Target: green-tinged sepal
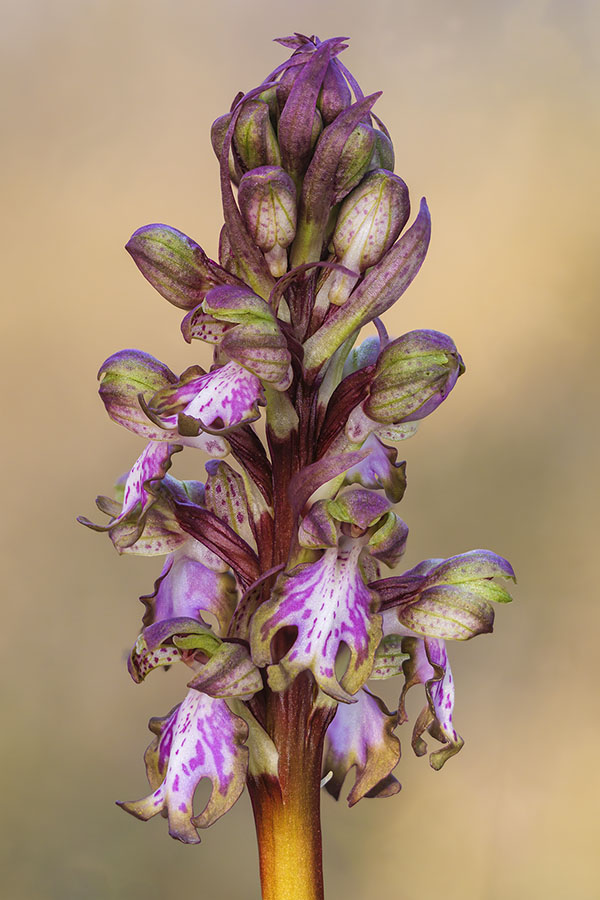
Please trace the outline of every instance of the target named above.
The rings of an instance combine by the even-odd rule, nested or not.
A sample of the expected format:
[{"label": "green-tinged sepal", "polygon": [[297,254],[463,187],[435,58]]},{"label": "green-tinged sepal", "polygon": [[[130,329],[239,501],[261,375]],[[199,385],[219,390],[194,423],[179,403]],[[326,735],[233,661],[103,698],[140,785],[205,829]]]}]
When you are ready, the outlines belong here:
[{"label": "green-tinged sepal", "polygon": [[395,156],[393,144],[390,138],[385,132],[376,129],[374,130],[375,138],[375,148],[370,162],[369,169],[381,168],[393,172],[395,164]]},{"label": "green-tinged sepal", "polygon": [[210,291],[203,304],[204,311],[215,319],[236,326],[226,331],[220,345],[220,350],[233,360],[255,375],[262,383],[280,391],[287,390],[292,380],[291,358],[285,338],[280,329],[274,314],[268,303],[247,288],[227,286]]},{"label": "green-tinged sepal", "polygon": [[411,212],[407,186],[400,178],[384,170],[377,170],[370,173],[362,181],[345,199],[339,211],[332,239],[332,246],[338,263],[356,274],[352,276],[335,271],[328,277],[320,290],[326,293],[329,302],[339,306],[345,303],[360,275],[379,261],[393,244],[404,227]]}]

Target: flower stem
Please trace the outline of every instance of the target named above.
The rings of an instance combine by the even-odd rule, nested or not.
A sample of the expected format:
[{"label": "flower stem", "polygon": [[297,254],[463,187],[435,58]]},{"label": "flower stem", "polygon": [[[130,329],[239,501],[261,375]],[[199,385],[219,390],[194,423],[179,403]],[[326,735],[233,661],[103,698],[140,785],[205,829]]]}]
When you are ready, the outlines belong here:
[{"label": "flower stem", "polygon": [[331,710],[313,707],[314,685],[309,677],[299,676],[289,689],[281,694],[269,694],[267,716],[279,754],[279,777],[265,775],[249,778],[249,786],[254,813],[258,843],[263,900],[323,900],[322,851],[320,817],[320,786],[323,739],[332,714]]}]

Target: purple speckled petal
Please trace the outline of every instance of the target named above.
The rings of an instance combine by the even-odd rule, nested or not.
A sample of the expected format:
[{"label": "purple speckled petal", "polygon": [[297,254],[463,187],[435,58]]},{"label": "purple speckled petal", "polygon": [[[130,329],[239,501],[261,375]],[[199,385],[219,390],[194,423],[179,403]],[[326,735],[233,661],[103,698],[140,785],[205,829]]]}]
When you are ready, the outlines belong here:
[{"label": "purple speckled petal", "polygon": [[427,745],[421,736],[426,731],[445,746],[430,754],[430,765],[437,770],[443,766],[447,759],[459,752],[464,742],[453,726],[452,718],[455,692],[452,673],[443,641],[431,639],[405,638],[402,643],[403,650],[409,654],[409,659],[404,662],[405,683],[400,700],[400,722],[406,721],[405,700],[407,691],[416,684],[425,684],[427,704],[418,717],[413,730],[412,745],[416,755],[421,756],[427,752]]},{"label": "purple speckled petal", "polygon": [[[358,565],[361,548],[358,544],[349,551],[327,550],[318,561],[301,566],[279,577],[271,599],[259,607],[253,618],[251,630],[251,645],[255,662],[262,667],[272,662],[271,643],[274,636],[282,627],[297,626],[297,636],[290,650],[278,663],[269,667],[269,684],[274,691],[284,690],[302,670],[310,670],[323,691],[336,699],[348,702],[369,676],[375,651],[381,637],[380,617],[376,615],[377,597],[365,585]],[[335,670],[336,657],[342,643],[346,644],[351,655],[346,671],[338,682]]]},{"label": "purple speckled petal", "polygon": [[199,542],[187,536],[185,544],[171,555],[166,561],[161,574],[155,583],[153,592],[140,598],[146,607],[143,623],[148,626],[154,623],[179,617],[192,618],[203,624],[202,613],[207,611],[216,617],[220,635],[225,635],[237,602],[237,590],[234,578],[227,566],[218,556]]},{"label": "purple speckled petal", "polygon": [[348,798],[348,805],[352,806],[364,796],[379,797],[391,796],[400,790],[400,785],[391,773],[400,759],[400,742],[392,733],[398,722],[398,716],[389,712],[381,700],[364,688],[356,694],[356,704],[339,704],[334,718],[327,731],[323,774],[333,773],[333,777],[326,784],[327,791],[338,800],[346,775],[352,767],[356,767],[356,780]]},{"label": "purple speckled petal", "polygon": [[[155,766],[159,774],[165,770],[165,778],[154,792],[142,800],[118,803],[123,809],[144,821],[163,811],[167,813],[170,835],[184,843],[200,843],[197,829],[209,826],[232,807],[244,789],[249,752],[244,745],[248,734],[248,725],[230,711],[225,701],[212,698],[195,690],[190,690],[183,702],[166,721],[164,728],[155,738],[149,755],[153,765],[156,759],[163,761]],[[212,783],[212,791],[209,801],[200,815],[193,816],[193,797],[197,786],[202,778],[208,778]]]},{"label": "purple speckled petal", "polygon": [[232,361],[207,373],[188,378],[185,373],[177,385],[157,392],[148,404],[148,410],[160,421],[164,428],[169,429],[175,434],[182,433],[186,436],[196,436],[204,427],[216,430],[227,430],[258,418],[258,406],[265,403],[262,387],[258,378],[236,362]]},{"label": "purple speckled petal", "polygon": [[[122,508],[119,514],[106,525],[96,525],[84,517],[79,517],[78,521],[96,531],[108,531],[115,547],[119,552],[133,546],[143,533],[146,518],[150,510],[157,500],[157,493],[150,488],[162,480],[171,464],[171,456],[182,449],[180,445],[155,442],[150,442],[134,464],[127,477],[124,488]],[[102,501],[98,504],[101,509],[106,507]]]}]

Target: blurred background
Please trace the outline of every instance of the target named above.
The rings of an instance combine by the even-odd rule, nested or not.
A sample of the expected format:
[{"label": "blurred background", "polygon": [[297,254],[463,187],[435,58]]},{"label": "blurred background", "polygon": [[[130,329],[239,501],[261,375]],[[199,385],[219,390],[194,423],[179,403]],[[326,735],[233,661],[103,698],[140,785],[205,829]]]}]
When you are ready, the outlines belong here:
[{"label": "blurred background", "polygon": [[[209,127],[238,91],[252,88],[288,53],[270,39],[294,31],[352,37],[344,59],[366,92],[385,90],[376,108],[395,139],[398,172],[411,188],[414,207],[425,193],[435,223],[430,253],[417,281],[385,320],[396,335],[420,326],[451,333],[469,369],[450,398],[400,450],[408,461],[409,489],[400,511],[412,530],[405,566],[483,546],[510,558],[519,576],[514,605],[497,609],[496,634],[450,647],[457,685],[456,723],[467,744],[439,774],[411,754],[409,726],[402,727],[401,795],[385,801],[362,800],[352,811],[324,796],[325,870],[328,900],[443,896],[448,900],[598,900],[599,887],[597,637],[600,624],[596,571],[598,421],[596,383],[598,333],[600,12],[593,0],[459,0],[280,1],[266,0],[4,0],[0,35],[0,76],[5,137],[0,151],[5,298],[2,320],[4,389],[9,391],[2,537],[4,601],[1,856],[5,900],[148,900],[186,895],[214,900],[258,900],[260,895],[250,806],[246,797],[193,848],[170,840],[162,818],[144,825],[118,810],[113,802],[146,794],[142,755],[150,737],[145,723],[179,701],[186,673],[161,674],[136,687],[123,664],[138,631],[142,608],[136,598],[150,590],[162,562],[116,557],[109,540],[75,525],[76,514],[94,515],[93,499],[131,465],[142,445],[109,421],[96,394],[95,372],[106,357],[122,347],[142,347],[176,370],[209,358],[203,345],[186,346],[179,335],[179,313],[150,289],[122,248],[133,229],[154,220],[177,226],[215,255],[222,217]],[[188,450],[174,471],[203,478],[203,460]],[[415,689],[411,711],[422,706]]]}]

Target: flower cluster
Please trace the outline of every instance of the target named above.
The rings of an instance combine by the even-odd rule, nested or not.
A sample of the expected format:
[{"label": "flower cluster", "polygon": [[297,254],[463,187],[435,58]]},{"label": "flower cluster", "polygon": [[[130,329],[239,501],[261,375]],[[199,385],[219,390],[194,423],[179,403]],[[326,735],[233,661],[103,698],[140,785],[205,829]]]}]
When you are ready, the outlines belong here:
[{"label": "flower cluster", "polygon": [[[425,733],[440,743],[429,758],[436,770],[464,743],[453,725],[454,685],[445,643],[492,631],[493,603],[511,600],[496,578],[514,579],[510,563],[488,550],[474,550],[446,559],[428,559],[400,576],[392,574],[404,552],[409,529],[394,511],[406,488],[405,468],[393,443],[405,440],[446,399],[465,367],[451,338],[427,329],[390,338],[380,318],[411,284],[425,258],[431,230],[425,200],[411,226],[408,187],[395,173],[392,141],[373,107],[380,94],[366,96],[339,58],[346,39],[320,40],[297,34],[280,40],[293,54],[256,88],[235,98],[230,111],[213,123],[211,138],[219,162],[224,218],[217,261],[210,260],[199,245],[173,227],[155,223],[136,230],[126,247],[143,275],[162,296],[185,312],[181,326],[184,339],[212,344],[214,361],[208,372],[196,364],[177,376],[166,365],[138,349],[117,352],[100,367],[100,395],[110,418],[148,442],[111,499],[97,498],[107,524],[83,523],[108,534],[118,552],[165,558],[152,592],[144,597],[143,626],[129,657],[129,674],[139,683],[158,667],[186,664],[190,671],[188,693],[177,707],[149,724],[154,736],[145,758],[151,794],[121,806],[144,821],[162,812],[173,836],[188,844],[235,803],[246,785],[268,776],[284,792],[282,710],[295,685],[303,685],[311,725],[302,739],[319,757],[319,776],[336,799],[351,767],[356,769],[349,805],[366,796],[390,796],[400,789],[392,773],[401,755],[396,729],[406,719],[405,694],[415,684],[423,687],[425,704],[413,727],[412,746],[418,755],[426,753]],[[169,473],[173,455],[188,446],[208,453],[205,481],[179,481]],[[391,712],[374,692],[376,679],[398,678],[399,707]],[[213,790],[204,811],[193,811],[194,790],[203,777],[211,780]],[[371,322],[373,333],[357,344],[361,330]],[[253,425],[263,416],[266,443]]]}]

